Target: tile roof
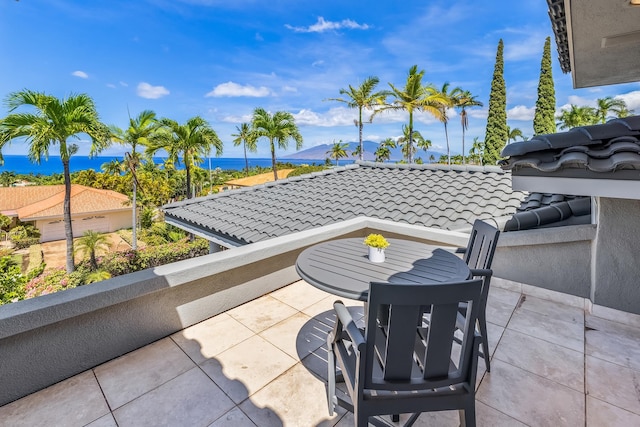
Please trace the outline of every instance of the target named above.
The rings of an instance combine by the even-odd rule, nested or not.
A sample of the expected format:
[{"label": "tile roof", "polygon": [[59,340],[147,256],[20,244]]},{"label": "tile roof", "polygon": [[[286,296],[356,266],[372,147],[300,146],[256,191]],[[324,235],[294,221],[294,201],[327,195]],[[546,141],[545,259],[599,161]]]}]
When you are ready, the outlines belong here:
[{"label": "tile roof", "polygon": [[524,193],[511,190],[511,176],[495,167],[460,166],[428,165],[394,165],[363,162],[275,182],[264,185],[225,192],[212,196],[170,204],[163,207],[166,217],[188,229],[202,230],[241,244],[251,243],[362,216],[367,216],[399,222],[451,230],[468,228],[476,218],[496,218],[512,214],[524,197]]},{"label": "tile roof", "polygon": [[508,158],[499,162],[504,170],[516,170],[525,168],[534,169],[544,173],[551,173],[563,170],[585,170],[591,173],[611,173],[622,170],[640,170],[640,116],[632,116],[627,118],[611,120],[605,124],[577,127],[565,132],[553,134],[535,136],[530,140],[509,144],[502,150],[502,156]]},{"label": "tile roof", "polygon": [[[269,172],[242,178],[236,179],[225,182],[226,185],[235,186],[252,186],[274,181],[273,176],[273,172]],[[280,170],[277,170],[278,179],[283,179],[287,177],[294,169],[284,169]]]},{"label": "tile roof", "polygon": [[591,202],[590,197],[543,193],[531,193],[525,198],[515,214],[505,224],[504,231],[515,231],[539,228],[557,227],[561,226],[581,224],[589,224],[591,221]]},{"label": "tile roof", "polygon": [[[5,187],[0,187],[0,211],[10,211],[15,210],[21,220],[33,220],[63,215],[64,185],[47,186]],[[131,209],[127,205],[129,198],[123,194],[108,190],[96,189],[72,183],[71,198],[72,214],[78,214],[124,210]]]}]

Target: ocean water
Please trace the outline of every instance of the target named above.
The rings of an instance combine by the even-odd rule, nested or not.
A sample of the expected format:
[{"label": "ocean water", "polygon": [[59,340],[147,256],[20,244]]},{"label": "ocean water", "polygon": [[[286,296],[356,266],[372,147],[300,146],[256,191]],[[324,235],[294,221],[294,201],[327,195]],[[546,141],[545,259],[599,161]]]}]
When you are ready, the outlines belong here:
[{"label": "ocean water", "polygon": [[[62,165],[59,157],[50,156],[47,162],[43,160],[41,164],[35,164],[30,161],[27,156],[17,155],[4,155],[4,165],[0,166],[0,173],[4,171],[9,171],[19,174],[27,174],[31,173],[45,175],[49,175],[63,172]],[[89,169],[101,172],[102,165],[115,159],[122,160],[123,156],[99,156],[91,158],[86,156],[72,156],[70,160],[70,171],[72,172]],[[210,160],[211,169],[219,168],[223,170],[242,170],[245,166],[245,158],[222,158],[212,157]],[[248,158],[249,168],[258,166],[263,167],[271,167],[271,158]],[[279,162],[286,162],[298,165],[324,164],[323,160],[295,159],[280,159]],[[202,169],[209,169],[209,161],[207,160],[201,164]],[[161,165],[165,158],[155,157],[154,162]],[[342,165],[353,163],[351,160],[340,160],[339,164]],[[182,164],[177,168],[182,169]]]}]

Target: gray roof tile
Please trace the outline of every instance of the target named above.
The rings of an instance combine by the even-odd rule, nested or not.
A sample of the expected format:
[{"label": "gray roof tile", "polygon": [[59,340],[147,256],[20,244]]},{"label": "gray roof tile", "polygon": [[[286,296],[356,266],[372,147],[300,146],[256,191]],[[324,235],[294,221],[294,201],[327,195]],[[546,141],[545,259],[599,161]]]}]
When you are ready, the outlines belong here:
[{"label": "gray roof tile", "polygon": [[516,170],[526,168],[535,169],[543,173],[551,173],[566,169],[574,169],[585,170],[596,173],[610,173],[620,170],[631,169],[640,170],[640,115],[625,118],[612,120],[605,124],[577,127],[565,132],[547,135],[538,135],[527,141],[523,141],[507,145],[501,155],[508,158],[499,162],[504,170]]},{"label": "gray roof tile", "polygon": [[587,224],[591,223],[591,208],[590,197],[542,193],[530,193],[523,201],[511,219],[505,224],[504,231],[514,231],[538,228],[544,228],[568,225]]},{"label": "gray roof tile", "polygon": [[476,218],[488,218],[508,215],[514,212],[524,197],[524,193],[511,191],[511,175],[495,167],[457,166],[449,170],[441,165],[390,165],[365,162],[248,188],[233,190],[208,197],[188,200],[163,206],[164,214],[187,229],[194,228],[242,243],[250,243],[309,229],[361,216],[366,216],[406,223],[453,230],[469,227]]}]

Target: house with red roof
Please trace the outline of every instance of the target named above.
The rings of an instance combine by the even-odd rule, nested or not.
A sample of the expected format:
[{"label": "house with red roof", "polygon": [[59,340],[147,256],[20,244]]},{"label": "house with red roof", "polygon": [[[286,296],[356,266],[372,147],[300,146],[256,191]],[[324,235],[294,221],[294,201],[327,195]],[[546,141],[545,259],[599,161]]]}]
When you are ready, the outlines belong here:
[{"label": "house with red roof", "polygon": [[[41,242],[65,239],[63,215],[64,185],[45,186],[0,187],[0,213],[16,220],[33,225],[41,231]],[[132,206],[127,196],[114,191],[91,188],[73,183],[71,187],[71,214],[74,237],[78,237],[88,230],[104,233],[132,227]]]}]

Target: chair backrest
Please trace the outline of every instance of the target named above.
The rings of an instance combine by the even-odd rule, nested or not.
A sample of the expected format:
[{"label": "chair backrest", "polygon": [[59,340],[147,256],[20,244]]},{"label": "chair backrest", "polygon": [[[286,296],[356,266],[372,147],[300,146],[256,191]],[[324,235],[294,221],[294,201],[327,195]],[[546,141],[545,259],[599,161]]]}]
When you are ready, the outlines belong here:
[{"label": "chair backrest", "polygon": [[497,245],[498,239],[500,233],[498,229],[481,220],[475,220],[464,256],[464,260],[471,269],[490,269]]},{"label": "chair backrest", "polygon": [[[462,383],[470,379],[476,319],[478,314],[482,279],[461,282],[428,284],[371,283],[368,300],[368,317],[366,329],[365,363],[360,365],[361,374],[360,386],[366,389],[402,391],[429,389]],[[459,303],[467,303],[469,308],[465,321],[459,356],[452,358],[458,352],[454,348],[454,337]],[[424,306],[430,307],[430,317],[428,327],[423,329],[422,320]],[[378,318],[385,318],[385,323],[381,325]]]}]

